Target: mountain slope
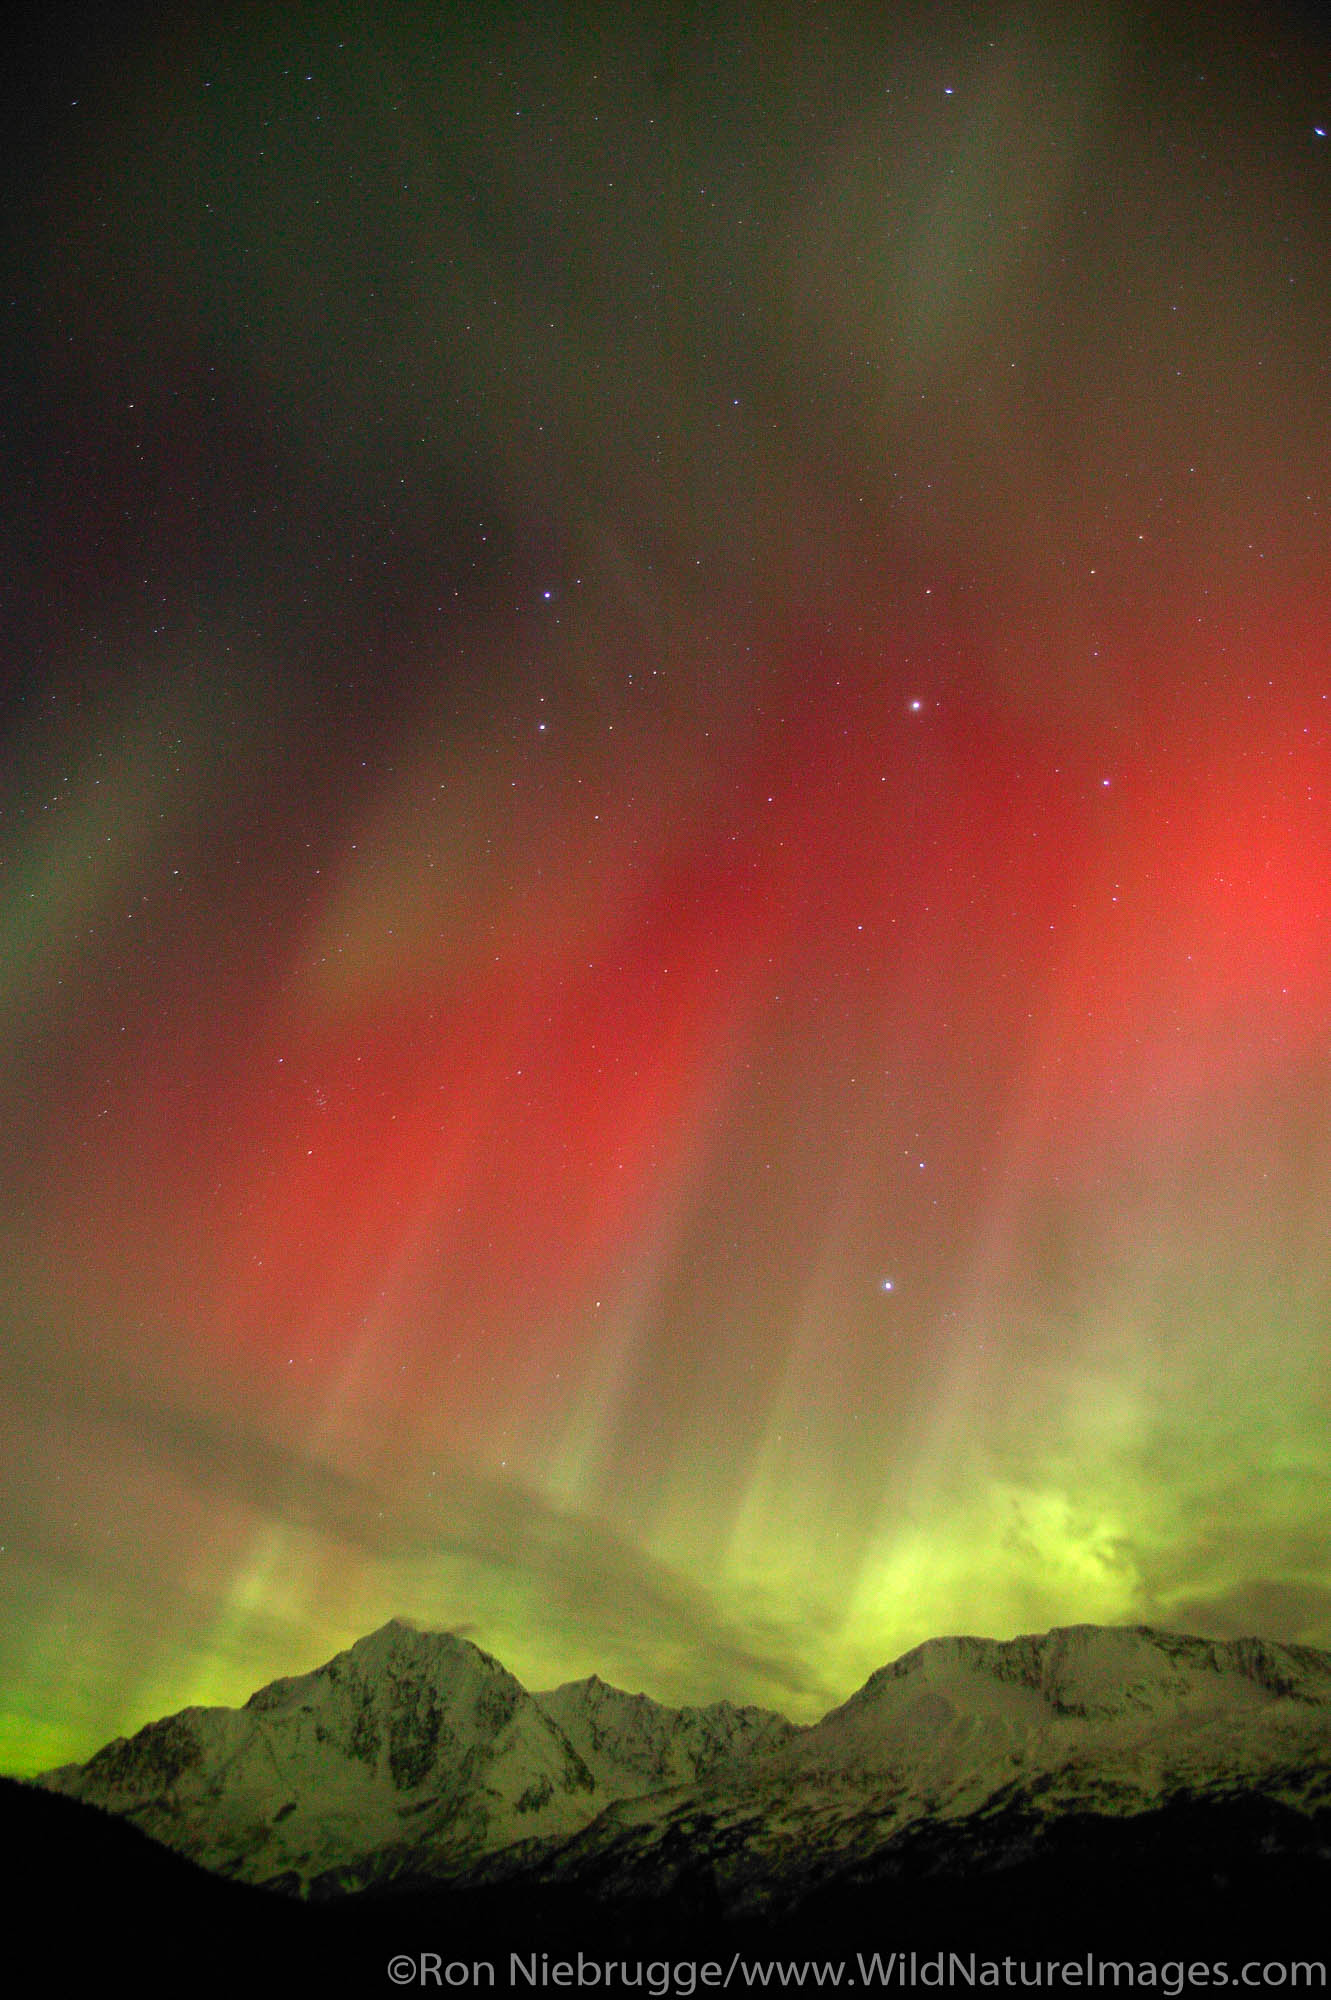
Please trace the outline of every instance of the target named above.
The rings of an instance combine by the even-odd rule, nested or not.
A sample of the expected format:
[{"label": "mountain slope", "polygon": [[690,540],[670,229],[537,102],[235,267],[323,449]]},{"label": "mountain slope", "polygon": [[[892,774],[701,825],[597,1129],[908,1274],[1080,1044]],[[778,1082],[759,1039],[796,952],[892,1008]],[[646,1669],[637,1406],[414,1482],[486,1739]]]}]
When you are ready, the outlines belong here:
[{"label": "mountain slope", "polygon": [[1058,1823],[1075,1817],[1120,1818],[1160,1812],[1180,1802],[1216,1807],[1255,1797],[1300,1816],[1331,1815],[1331,1655],[1256,1641],[1216,1643],[1135,1629],[1080,1627],[1004,1642],[957,1638],[930,1642],[873,1675],[855,1696],[814,1726],[706,1776],[691,1789],[617,1802],[578,1835],[534,1862],[535,1876],[613,1901],[668,1895],[706,1873],[716,1907],[731,1917],[792,1908],[846,1881],[913,1872],[931,1845],[1000,1861],[1005,1850],[1039,1846]]},{"label": "mountain slope", "polygon": [[795,1732],[782,1717],[729,1705],[675,1710],[592,1681],[572,1683],[537,1700],[493,1658],[454,1634],[421,1632],[396,1619],[308,1675],[273,1682],[240,1709],[190,1708],[105,1747],[85,1765],[64,1767],[41,1780],[47,1789],[105,1808],[217,1873],[288,1891],[326,1895],[408,1875],[453,1879],[486,1855],[558,1842],[585,1825],[612,1800],[696,1778],[759,1744],[780,1743]]},{"label": "mountain slope", "polygon": [[757,1752],[780,1747],[800,1733],[785,1718],[757,1707],[736,1707],[727,1702],[702,1707],[668,1708],[641,1694],[628,1694],[592,1676],[534,1697],[596,1778],[598,1790],[605,1799],[621,1798],[692,1783],[735,1766]]},{"label": "mountain slope", "polygon": [[395,1620],[312,1673],[274,1683],[255,1694],[242,1710],[191,1708],[108,1745],[83,1767],[67,1767],[44,1780],[50,1788],[121,1813],[145,1831],[216,1871],[283,1888],[349,1888],[394,1874],[406,1854],[440,1874],[455,1873],[479,1854],[524,1838],[568,1834],[598,1810],[595,1780],[555,1725],[507,1670],[463,1638],[418,1632]]},{"label": "mountain slope", "polygon": [[1260,1801],[1295,1844],[1331,1824],[1331,1654],[1253,1640],[1217,1643],[1138,1629],[1075,1627],[1004,1642],[960,1638],[931,1641],[874,1674],[852,1698],[809,1729],[757,1708],[668,1708],[589,1679],[534,1697],[495,1661],[464,1640],[392,1623],[311,1674],[272,1684],[240,1710],[187,1710],[46,1779],[47,1787],[110,1809],[212,1870],[319,1897],[347,1889],[446,1883],[639,1909],[683,1898],[729,1922],[815,1905],[864,1885],[1047,1856],[1059,1828],[1192,1810],[1213,1814]]},{"label": "mountain slope", "polygon": [[[319,1977],[331,1963],[317,1909],[222,1878],[195,1865],[118,1817],[28,1784],[0,1778],[0,1851],[3,1855],[8,1948],[14,1964],[31,1968],[12,1981],[16,1991],[44,1984],[65,1992],[97,1992],[123,1986],[139,2000],[172,2000],[187,1990],[191,2000],[230,2000],[243,1993],[314,1990],[325,1996],[343,1989]],[[257,1968],[268,1970],[271,1983],[265,1986]]]},{"label": "mountain slope", "polygon": [[1081,1803],[1137,1811],[1190,1784],[1266,1782],[1284,1764],[1302,1765],[1325,1740],[1331,1717],[1331,1657],[1312,1648],[1279,1646],[1259,1640],[1215,1642],[1137,1629],[1081,1626],[1001,1642],[958,1638],[930,1641],[871,1676],[857,1694],[786,1748],[783,1763],[788,1775],[895,1786],[934,1810],[967,1811],[1008,1785],[1070,1786]]}]

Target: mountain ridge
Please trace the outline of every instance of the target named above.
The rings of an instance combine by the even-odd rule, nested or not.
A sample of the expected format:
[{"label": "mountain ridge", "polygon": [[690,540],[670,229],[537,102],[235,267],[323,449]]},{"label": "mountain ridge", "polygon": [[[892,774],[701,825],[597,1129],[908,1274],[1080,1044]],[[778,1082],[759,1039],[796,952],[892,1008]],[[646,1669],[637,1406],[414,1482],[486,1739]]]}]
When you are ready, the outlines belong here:
[{"label": "mountain ridge", "polygon": [[675,1709],[590,1676],[535,1694],[473,1641],[393,1619],[310,1672],[270,1682],[240,1708],[184,1709],[39,1780],[48,1790],[104,1807],[216,1873],[315,1900],[400,1885],[526,1882],[546,1891],[628,1902],[667,1898],[701,1872],[720,1911],[741,1915],[826,1895],[837,1881],[878,1871],[930,1841],[971,1843],[1003,1820],[1027,1843],[1077,1815],[1118,1818],[1257,1797],[1304,1820],[1331,1812],[1331,1653],[1259,1639],[1208,1640],[1141,1627],[1068,1626],[1000,1641],[961,1635],[927,1641],[885,1665],[816,1723],[798,1726],[774,1711],[722,1702]]}]

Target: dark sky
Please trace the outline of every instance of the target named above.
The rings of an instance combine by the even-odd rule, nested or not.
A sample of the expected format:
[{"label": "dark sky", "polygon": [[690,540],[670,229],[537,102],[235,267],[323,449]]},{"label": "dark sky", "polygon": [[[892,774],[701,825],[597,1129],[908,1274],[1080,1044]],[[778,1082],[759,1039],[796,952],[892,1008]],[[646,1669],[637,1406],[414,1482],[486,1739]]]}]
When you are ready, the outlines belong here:
[{"label": "dark sky", "polygon": [[752,1697],[809,1717],[918,1639],[1097,1619],[1331,1642],[1326,1361],[1331,1173],[1331,59],[1311,10],[1060,6],[555,9],[357,6],[42,11],[5,64],[0,784],[1,1762],[29,1771],[190,1700],[237,1700],[396,1613],[469,1631],[534,1686],[594,1669],[665,1699]]}]

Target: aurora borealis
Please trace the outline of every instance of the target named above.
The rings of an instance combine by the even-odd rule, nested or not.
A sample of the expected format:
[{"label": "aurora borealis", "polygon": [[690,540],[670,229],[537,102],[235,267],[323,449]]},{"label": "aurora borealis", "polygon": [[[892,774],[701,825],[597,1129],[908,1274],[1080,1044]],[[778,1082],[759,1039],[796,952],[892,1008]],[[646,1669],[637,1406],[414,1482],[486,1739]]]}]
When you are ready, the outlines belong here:
[{"label": "aurora borealis", "polygon": [[6,690],[0,862],[1,1768],[34,1771],[193,1700],[238,1700],[398,1614],[468,1632],[534,1688],[590,1671],[664,1699],[758,1699],[807,1720],[924,1637],[1118,1621],[1331,1643],[1331,318],[1331,56],[1300,10],[1011,7],[559,10],[380,5],[49,15],[8,69],[3,594]]}]

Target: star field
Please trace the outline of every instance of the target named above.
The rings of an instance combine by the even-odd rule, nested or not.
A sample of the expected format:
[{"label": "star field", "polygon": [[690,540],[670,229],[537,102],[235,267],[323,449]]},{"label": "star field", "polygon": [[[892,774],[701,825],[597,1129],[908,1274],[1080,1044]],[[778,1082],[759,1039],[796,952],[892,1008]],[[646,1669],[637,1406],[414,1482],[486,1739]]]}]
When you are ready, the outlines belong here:
[{"label": "star field", "polygon": [[722,14],[399,7],[42,18],[9,65],[5,322],[4,777],[0,841],[0,1267],[4,1274],[0,1763],[35,1771],[189,1701],[236,1700],[397,1614],[467,1631],[535,1687],[594,1670],[663,1699],[751,1698],[811,1718],[906,1646],[947,1630],[1002,1635],[1085,1619],[1331,1642],[1326,1355],[1331,1204],[1331,671],[1328,42],[1301,10],[758,9]]}]

